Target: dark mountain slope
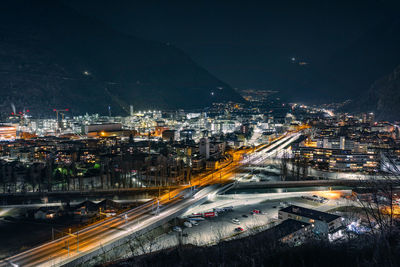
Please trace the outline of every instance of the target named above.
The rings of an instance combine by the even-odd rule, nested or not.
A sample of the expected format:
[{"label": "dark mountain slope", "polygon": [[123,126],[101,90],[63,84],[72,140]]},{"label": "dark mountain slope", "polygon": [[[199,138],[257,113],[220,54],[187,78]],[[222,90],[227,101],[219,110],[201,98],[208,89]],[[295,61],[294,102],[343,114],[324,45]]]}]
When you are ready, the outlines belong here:
[{"label": "dark mountain slope", "polygon": [[[281,76],[275,74],[275,70],[269,70],[268,78],[272,88],[279,88],[283,94],[290,100],[298,101],[326,103],[346,100],[347,99],[359,99],[359,95],[365,95],[368,91],[372,83],[391,72],[400,62],[400,18],[397,13],[392,16],[390,15],[384,20],[374,27],[354,38],[354,41],[344,47],[340,47],[325,58],[311,60],[309,65],[300,67],[296,64],[277,66]],[[277,62],[281,62],[283,60],[274,60]]]},{"label": "dark mountain slope", "polygon": [[321,73],[324,73],[322,87],[325,88],[325,94],[329,95],[333,95],[340,99],[358,98],[360,94],[365,94],[368,90],[371,84],[393,70],[400,62],[400,27],[400,19],[397,12],[395,15],[389,17],[378,25],[363,34],[350,45],[344,48],[339,50],[331,56],[330,60],[327,61],[326,66],[321,68]]},{"label": "dark mountain slope", "polygon": [[207,106],[216,101],[242,101],[242,99],[231,87],[217,79],[195,63],[179,49],[156,42],[143,40],[120,33],[94,20],[85,17],[57,1],[18,1],[1,1],[0,6],[0,103],[2,112],[10,112],[10,103],[14,103],[18,109],[28,108],[39,114],[46,114],[55,107],[70,107],[75,112],[94,112],[107,113],[107,105],[111,105],[113,113],[124,114],[131,103],[136,108],[194,108]]},{"label": "dark mountain slope", "polygon": [[370,111],[375,112],[376,118],[381,119],[392,121],[400,121],[400,66],[398,66],[393,72],[376,81],[371,87],[366,96],[361,98],[361,100],[356,102],[355,106],[358,111],[363,112]]}]

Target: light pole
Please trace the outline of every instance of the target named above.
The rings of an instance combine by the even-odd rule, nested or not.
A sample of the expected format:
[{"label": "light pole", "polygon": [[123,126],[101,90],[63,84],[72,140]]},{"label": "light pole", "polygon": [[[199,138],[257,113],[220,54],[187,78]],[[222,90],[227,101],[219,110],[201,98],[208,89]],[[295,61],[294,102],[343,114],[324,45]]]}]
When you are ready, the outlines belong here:
[{"label": "light pole", "polygon": [[156,215],[159,215],[159,199],[157,199],[157,204]]},{"label": "light pole", "polygon": [[[79,251],[79,231],[76,232],[76,234],[72,234],[71,232],[71,228],[69,228],[69,235],[77,238],[77,254]],[[68,241],[68,255],[69,253],[69,239]]]}]

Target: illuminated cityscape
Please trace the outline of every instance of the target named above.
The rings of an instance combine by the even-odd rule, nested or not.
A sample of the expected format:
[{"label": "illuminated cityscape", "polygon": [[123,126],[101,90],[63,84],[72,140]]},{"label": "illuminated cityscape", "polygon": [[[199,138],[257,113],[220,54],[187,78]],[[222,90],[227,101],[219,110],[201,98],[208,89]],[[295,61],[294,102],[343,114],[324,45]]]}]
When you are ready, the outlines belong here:
[{"label": "illuminated cityscape", "polygon": [[[352,16],[360,7],[338,3],[303,3],[307,11],[294,2],[288,7],[279,3],[214,3],[156,3],[89,1],[6,0],[2,5],[0,52],[0,266],[321,266],[399,266],[400,167],[399,50],[400,41],[392,37],[400,32],[397,2],[366,1],[363,6],[364,15]],[[367,67],[366,61],[377,64]],[[186,13],[177,12],[185,6]],[[207,13],[210,21],[203,21]]]}]

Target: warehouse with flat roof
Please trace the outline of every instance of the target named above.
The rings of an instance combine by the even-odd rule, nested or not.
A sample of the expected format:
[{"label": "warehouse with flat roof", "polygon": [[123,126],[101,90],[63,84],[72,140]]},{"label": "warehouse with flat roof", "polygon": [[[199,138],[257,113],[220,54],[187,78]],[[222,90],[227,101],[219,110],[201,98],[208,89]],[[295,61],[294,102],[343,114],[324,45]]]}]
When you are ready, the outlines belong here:
[{"label": "warehouse with flat roof", "polygon": [[291,219],[303,222],[313,224],[313,230],[316,234],[321,235],[326,235],[334,232],[342,226],[342,218],[337,215],[324,212],[294,205],[292,205],[279,210],[278,217],[280,220],[284,220]]}]

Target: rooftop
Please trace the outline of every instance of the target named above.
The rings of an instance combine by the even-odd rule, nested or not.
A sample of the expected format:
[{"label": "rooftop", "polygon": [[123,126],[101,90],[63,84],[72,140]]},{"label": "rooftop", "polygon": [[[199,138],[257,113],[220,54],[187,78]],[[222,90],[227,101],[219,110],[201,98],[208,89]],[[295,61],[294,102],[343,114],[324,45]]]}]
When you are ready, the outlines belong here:
[{"label": "rooftop", "polygon": [[326,222],[330,222],[340,217],[340,216],[315,210],[293,205],[287,207],[280,210],[281,211],[301,216],[312,219]]},{"label": "rooftop", "polygon": [[267,230],[270,234],[274,235],[274,237],[278,239],[282,238],[299,230],[310,225],[309,223],[302,222],[291,219],[286,219],[288,220],[285,220],[281,223]]}]

